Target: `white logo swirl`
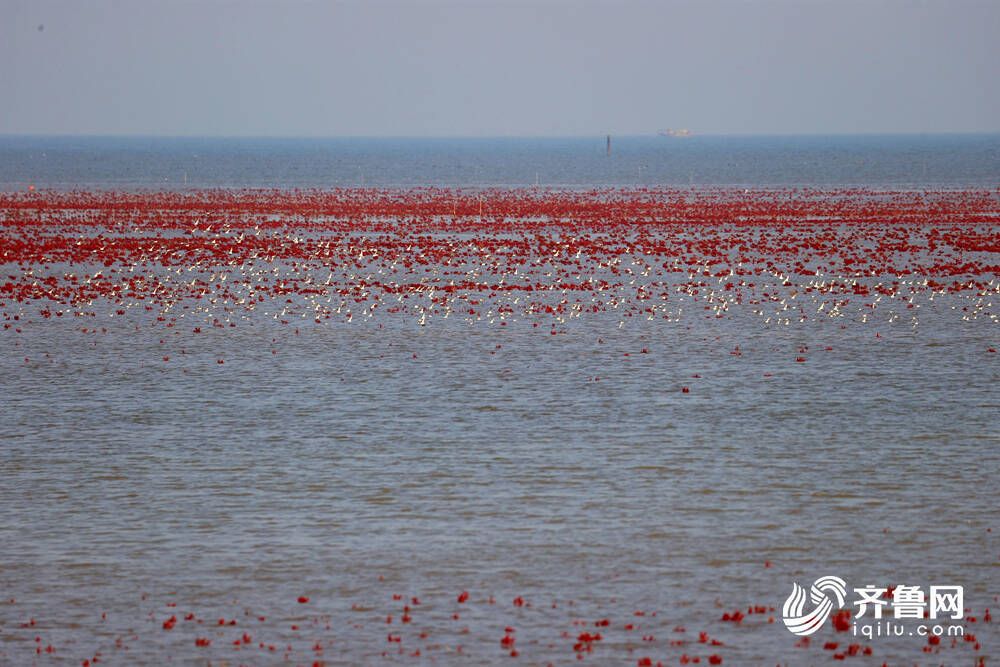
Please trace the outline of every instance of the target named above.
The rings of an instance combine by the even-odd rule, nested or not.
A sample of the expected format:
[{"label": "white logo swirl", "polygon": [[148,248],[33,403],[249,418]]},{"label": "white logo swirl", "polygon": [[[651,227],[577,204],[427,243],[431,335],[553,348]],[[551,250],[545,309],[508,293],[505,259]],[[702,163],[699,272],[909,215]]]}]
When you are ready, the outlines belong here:
[{"label": "white logo swirl", "polygon": [[782,613],[784,622],[789,631],[797,635],[804,636],[810,635],[819,629],[825,622],[834,608],[834,603],[824,591],[832,593],[836,599],[838,609],[844,606],[846,594],[846,582],[837,576],[826,576],[818,579],[811,585],[809,598],[815,607],[809,612],[804,614],[803,609],[806,599],[806,594],[803,588],[797,583],[793,583],[793,590],[784,603]]}]

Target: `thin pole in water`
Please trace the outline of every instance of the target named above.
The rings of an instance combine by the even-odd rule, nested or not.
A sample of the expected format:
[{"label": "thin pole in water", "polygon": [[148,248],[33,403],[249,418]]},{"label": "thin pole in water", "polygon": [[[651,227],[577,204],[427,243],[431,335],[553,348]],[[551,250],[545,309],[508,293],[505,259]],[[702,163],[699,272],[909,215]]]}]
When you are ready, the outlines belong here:
[{"label": "thin pole in water", "polygon": [[606,144],[606,154],[610,156],[610,134],[607,135]]}]

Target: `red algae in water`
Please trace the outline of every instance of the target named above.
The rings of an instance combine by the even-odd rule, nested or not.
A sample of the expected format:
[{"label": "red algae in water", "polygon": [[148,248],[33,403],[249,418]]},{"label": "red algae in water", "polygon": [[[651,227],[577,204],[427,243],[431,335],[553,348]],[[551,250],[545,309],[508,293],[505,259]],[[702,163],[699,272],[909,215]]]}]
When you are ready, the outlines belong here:
[{"label": "red algae in water", "polygon": [[[990,191],[761,190],[748,193],[726,189],[562,190],[428,190],[216,191],[132,193],[39,191],[0,194],[6,262],[33,270],[7,274],[0,293],[8,317],[21,314],[95,316],[98,302],[104,319],[121,318],[173,330],[181,310],[199,314],[211,328],[234,328],[239,320],[267,317],[289,323],[291,315],[320,323],[416,318],[421,325],[449,318],[503,324],[520,319],[554,319],[553,328],[566,318],[615,313],[618,317],[677,320],[701,306],[709,319],[751,314],[766,322],[793,323],[848,317],[864,323],[891,304],[913,322],[922,299],[936,293],[970,297],[961,314],[966,317],[996,316],[977,298],[993,291],[1000,266],[1000,235],[996,227],[997,197]],[[279,276],[265,267],[285,267]]]},{"label": "red algae in water", "polygon": [[[0,237],[5,269],[0,278],[1,333],[27,365],[42,358],[20,346],[32,329],[74,321],[73,337],[102,341],[111,325],[156,333],[157,352],[144,360],[167,373],[198,344],[241,336],[262,322],[294,331],[299,342],[325,327],[378,327],[495,326],[531,322],[525,330],[555,349],[574,334],[571,324],[582,319],[641,329],[645,323],[748,318],[767,328],[806,329],[827,322],[836,336],[852,325],[874,346],[894,321],[914,329],[935,296],[955,307],[943,315],[957,321],[996,321],[1000,251],[997,193],[990,190],[890,191],[853,188],[774,190],[692,189],[592,190],[421,189],[245,190],[129,193],[39,191],[0,194]],[[465,579],[436,591],[395,593],[366,588],[367,599],[348,606],[302,581],[275,607],[201,623],[192,602],[167,616],[159,605],[142,629],[124,628],[112,641],[103,635],[60,643],[28,621],[1,630],[40,655],[71,653],[83,665],[106,661],[96,646],[127,662],[147,645],[203,660],[257,663],[284,654],[287,662],[347,663],[390,646],[385,658],[448,659],[476,651],[474,660],[562,658],[603,662],[740,664],[740,646],[758,633],[775,631],[773,601],[726,600],[723,614],[707,600],[697,611],[636,611],[643,601],[562,603],[529,591],[488,591]],[[713,374],[697,366],[678,370],[668,399],[694,411],[710,391]],[[871,654],[871,647],[843,641],[820,644],[788,635],[786,645],[813,662],[828,659],[822,648],[842,658]],[[629,370],[657,362],[670,343],[651,338],[638,347],[599,345]],[[943,662],[984,661],[977,636],[970,632],[961,640],[920,642]],[[802,343],[790,343],[774,373],[808,374],[839,345],[811,355]],[[212,350],[201,358],[199,372],[221,375],[242,369],[240,360]],[[601,397],[624,381],[620,374],[579,377],[578,392]],[[753,348],[725,345],[727,364],[747,364]],[[433,366],[434,357],[403,347],[408,368]],[[493,364],[513,348],[490,341],[478,353]],[[698,396],[677,397],[681,377],[700,379]],[[850,620],[844,611],[832,615],[832,632],[849,632]],[[960,621],[967,628],[992,622],[988,610]],[[272,337],[265,364],[283,363],[275,348],[287,343]],[[13,641],[0,645],[0,663],[19,650]],[[976,357],[995,360],[995,348],[978,343]],[[746,554],[756,573],[766,554]],[[753,381],[766,388],[775,384],[757,370]],[[224,610],[200,609],[204,619]],[[769,573],[782,565],[765,560]]]}]

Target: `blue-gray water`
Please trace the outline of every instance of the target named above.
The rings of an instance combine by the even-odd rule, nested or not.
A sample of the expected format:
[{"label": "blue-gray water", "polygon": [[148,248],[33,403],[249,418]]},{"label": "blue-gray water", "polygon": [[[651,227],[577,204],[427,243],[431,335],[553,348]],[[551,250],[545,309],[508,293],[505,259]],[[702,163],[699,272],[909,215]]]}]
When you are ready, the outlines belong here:
[{"label": "blue-gray water", "polygon": [[[600,315],[567,322],[565,335],[553,336],[526,321],[503,327],[449,320],[422,328],[410,322],[284,326],[268,318],[194,336],[131,319],[23,317],[0,332],[0,454],[0,664],[79,664],[99,651],[105,664],[364,664],[387,661],[488,664],[513,660],[500,640],[511,625],[524,663],[577,663],[574,645],[582,631],[603,633],[586,664],[633,664],[643,655],[675,665],[681,656],[721,655],[727,665],[818,664],[833,661],[824,641],[870,646],[873,654],[847,657],[856,664],[972,664],[980,655],[995,661],[1000,634],[982,611],[1000,609],[1000,549],[996,543],[1000,441],[996,321],[960,315],[974,297],[942,295],[921,303],[920,328],[879,316],[785,326],[740,316],[662,321]],[[365,185],[533,185],[536,170],[542,184],[578,187],[645,183],[681,184],[996,188],[999,137],[949,137],[612,139],[612,157],[604,156],[604,140],[136,140],[3,138],[0,142],[0,183],[5,188],[181,188],[185,170],[189,187],[328,187]],[[962,585],[980,650],[967,641],[928,655],[922,637],[866,640],[824,627],[806,649],[781,625],[780,608],[795,581],[805,586],[830,573],[858,588],[867,584]],[[736,624],[718,619],[750,604],[776,608]],[[699,631],[725,645],[699,644]],[[5,275],[29,269],[7,261]],[[413,621],[400,623],[408,600]],[[245,631],[253,641],[234,648]]]},{"label": "blue-gray water", "polygon": [[535,185],[581,187],[604,185],[636,187],[665,185],[935,187],[997,187],[1000,183],[1000,134],[956,135],[803,136],[611,137],[611,155],[606,154],[606,137],[454,139],[345,138],[341,139],[21,137],[0,136],[0,189],[20,189],[26,186],[87,189],[184,188],[206,188],[407,187],[428,185],[521,187]]}]

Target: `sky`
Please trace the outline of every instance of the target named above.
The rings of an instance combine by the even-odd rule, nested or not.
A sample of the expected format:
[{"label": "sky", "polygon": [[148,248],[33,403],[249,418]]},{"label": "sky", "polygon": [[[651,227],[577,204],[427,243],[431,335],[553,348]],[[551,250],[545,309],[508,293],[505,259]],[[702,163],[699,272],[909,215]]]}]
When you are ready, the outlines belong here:
[{"label": "sky", "polygon": [[687,128],[696,134],[812,134],[1000,132],[1000,1],[681,0],[599,2],[590,0],[366,0],[339,1],[261,0],[0,0],[0,134],[251,136],[544,136],[645,135],[669,128]]}]

